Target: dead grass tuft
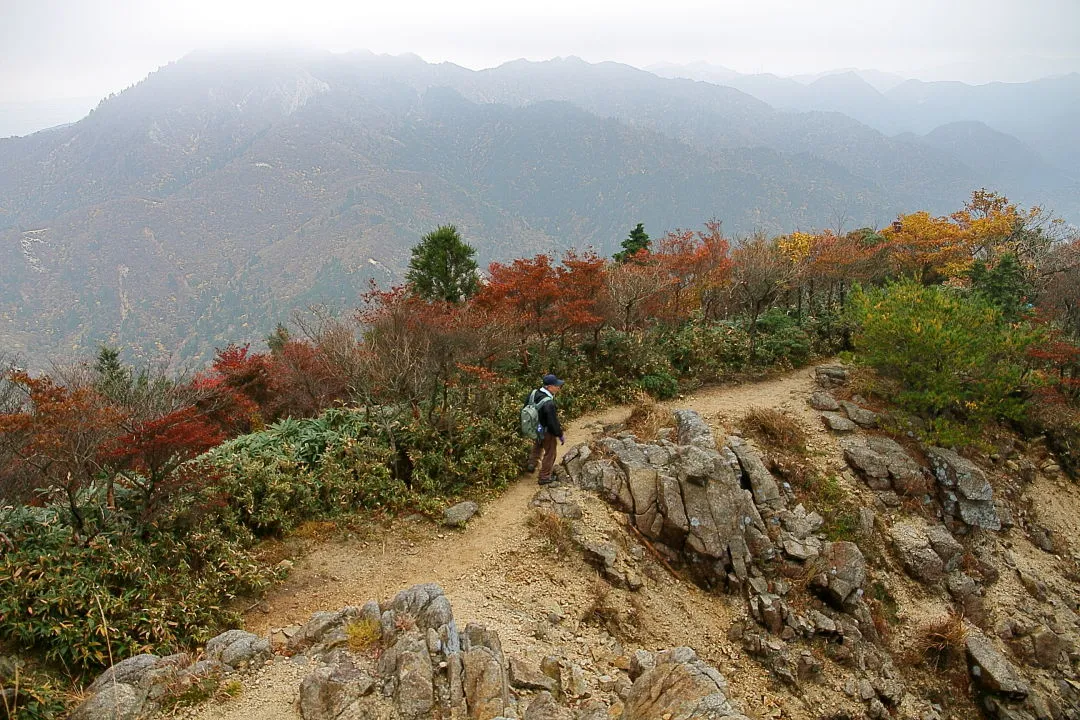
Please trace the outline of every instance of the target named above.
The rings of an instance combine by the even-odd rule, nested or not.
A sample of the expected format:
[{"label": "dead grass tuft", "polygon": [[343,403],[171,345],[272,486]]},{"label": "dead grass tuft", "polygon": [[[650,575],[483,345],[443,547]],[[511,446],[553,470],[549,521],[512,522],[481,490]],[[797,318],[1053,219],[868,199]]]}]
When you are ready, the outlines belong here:
[{"label": "dead grass tuft", "polygon": [[574,546],[573,535],[574,537],[573,525],[571,521],[548,510],[536,509],[526,518],[526,524],[529,529],[530,536],[543,541],[552,552],[558,555],[565,555],[570,553]]},{"label": "dead grass tuft", "polygon": [[917,631],[906,659],[907,663],[912,666],[920,666],[928,663],[936,673],[964,665],[965,644],[967,631],[964,625],[964,618],[962,614],[954,611],[926,623]]},{"label": "dead grass tuft", "polygon": [[765,408],[755,407],[749,409],[739,422],[739,426],[743,431],[748,432],[769,449],[784,454],[796,454],[804,457],[806,453],[806,432],[796,421],[774,408]]},{"label": "dead grass tuft", "polygon": [[591,588],[592,599],[582,615],[582,622],[603,628],[614,637],[623,642],[638,640],[644,610],[638,597],[632,595],[626,602],[622,602],[619,596],[606,581],[598,578]]},{"label": "dead grass tuft", "polygon": [[670,413],[657,403],[647,393],[638,390],[633,397],[633,407],[630,415],[626,423],[627,428],[632,431],[639,440],[656,440],[659,430],[670,420]]}]

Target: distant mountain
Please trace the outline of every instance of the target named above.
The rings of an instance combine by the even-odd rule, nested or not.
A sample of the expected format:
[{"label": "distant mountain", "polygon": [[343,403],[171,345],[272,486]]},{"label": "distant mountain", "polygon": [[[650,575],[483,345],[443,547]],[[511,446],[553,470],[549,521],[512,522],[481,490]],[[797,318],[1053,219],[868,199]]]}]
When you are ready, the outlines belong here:
[{"label": "distant mountain", "polygon": [[[485,261],[590,245],[609,254],[637,221],[655,235],[718,217],[732,233],[883,224],[900,212],[922,207],[941,212],[957,208],[972,189],[995,181],[1028,183],[980,160],[977,150],[988,142],[947,128],[928,137],[889,137],[838,112],[785,113],[736,89],[688,80],[673,80],[615,63],[590,64],[575,58],[538,63],[519,61],[479,73],[406,55],[296,53],[268,55],[193,55],[153,73],[142,83],[103,102],[80,122],[23,138],[0,140],[0,343],[39,362],[48,353],[86,352],[102,341],[121,346],[136,358],[171,353],[178,359],[199,360],[226,341],[259,341],[294,309],[318,302],[353,307],[371,278],[386,283],[400,278],[413,244],[438,223],[455,222]],[[1022,158],[1030,150],[989,133],[1001,153]],[[841,77],[816,81],[844,89],[855,81]],[[1046,169],[1035,161],[1024,166],[1036,177]],[[1029,187],[1002,186],[1023,196]]]},{"label": "distant mountain", "polygon": [[28,102],[0,102],[0,138],[29,135],[40,130],[74,122],[86,116],[97,103],[99,99],[95,97],[51,99]]},{"label": "distant mountain", "polygon": [[1015,136],[1068,176],[1080,179],[1080,74],[1075,73],[1026,82],[973,85],[952,81],[925,82],[917,80],[880,84],[881,76],[858,70],[828,73],[818,77],[783,78],[772,75],[736,75],[705,77],[698,66],[681,67],[670,65],[656,71],[665,77],[699,79],[740,90],[777,108],[795,111],[830,111],[844,114],[889,135],[907,132],[923,135],[942,125],[960,122],[981,122],[997,131]]}]

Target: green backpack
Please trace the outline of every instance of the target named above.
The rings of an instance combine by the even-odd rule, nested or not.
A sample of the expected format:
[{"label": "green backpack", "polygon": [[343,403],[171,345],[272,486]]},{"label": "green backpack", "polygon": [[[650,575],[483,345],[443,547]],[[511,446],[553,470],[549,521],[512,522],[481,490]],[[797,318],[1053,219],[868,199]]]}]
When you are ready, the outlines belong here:
[{"label": "green backpack", "polygon": [[534,398],[540,391],[534,390],[528,397],[520,412],[520,434],[525,438],[535,441],[539,440],[541,435],[541,430],[539,420],[539,409],[544,403],[553,400],[549,395],[541,393],[542,397],[538,400],[534,402]]}]

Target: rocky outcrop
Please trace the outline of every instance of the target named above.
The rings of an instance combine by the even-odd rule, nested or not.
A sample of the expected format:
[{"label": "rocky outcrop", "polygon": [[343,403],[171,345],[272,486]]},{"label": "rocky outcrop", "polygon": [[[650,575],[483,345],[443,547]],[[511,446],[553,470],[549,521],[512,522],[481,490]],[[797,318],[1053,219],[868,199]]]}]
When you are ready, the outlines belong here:
[{"label": "rocky outcrop", "polygon": [[613,505],[629,514],[631,521],[646,538],[667,548],[672,556],[683,557],[703,585],[742,585],[750,576],[754,563],[774,557],[777,549],[769,538],[759,505],[769,514],[784,508],[785,498],[755,449],[740,438],[729,438],[727,445],[719,449],[710,430],[698,414],[689,410],[675,412],[677,444],[663,440],[643,444],[632,437],[600,439],[598,453],[582,445],[569,451],[561,464],[566,478],[583,488],[596,490]]},{"label": "rocky outcrop", "polygon": [[943,512],[954,521],[967,526],[997,531],[1001,529],[1001,522],[994,503],[993,490],[984,472],[975,464],[951,450],[931,446],[926,452],[939,485]]},{"label": "rocky outcrop", "polygon": [[196,684],[205,685],[208,680],[214,681],[238,671],[259,667],[271,657],[269,640],[238,630],[229,630],[208,641],[204,653],[206,658],[197,661],[190,655],[182,653],[161,657],[150,654],[140,654],[117,663],[100,675],[87,689],[88,697],[71,713],[72,720],[133,720],[152,716],[167,697],[181,694]]},{"label": "rocky outcrop", "polygon": [[859,473],[871,489],[881,491],[894,490],[900,494],[917,495],[927,492],[930,486],[923,469],[898,442],[886,437],[872,436],[858,436],[841,440],[841,446],[847,463]]}]

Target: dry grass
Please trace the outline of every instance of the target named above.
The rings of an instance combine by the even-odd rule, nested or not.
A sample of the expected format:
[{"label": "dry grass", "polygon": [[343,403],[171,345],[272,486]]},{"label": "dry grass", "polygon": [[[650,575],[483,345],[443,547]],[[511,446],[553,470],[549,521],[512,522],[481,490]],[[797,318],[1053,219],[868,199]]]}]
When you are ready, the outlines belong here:
[{"label": "dry grass", "polygon": [[638,390],[633,397],[633,407],[630,415],[626,423],[627,428],[632,431],[639,440],[655,440],[659,431],[670,421],[671,415],[667,410],[658,404],[647,394],[647,393]]},{"label": "dry grass", "polygon": [[526,523],[531,537],[541,540],[553,552],[558,555],[565,555],[570,553],[574,546],[573,538],[574,534],[572,522],[548,510],[535,509],[527,518]]},{"label": "dry grass", "polygon": [[739,426],[744,432],[748,432],[769,449],[782,453],[806,455],[806,432],[796,421],[774,408],[765,408],[755,407],[749,409],[739,422]]},{"label": "dry grass", "polygon": [[951,612],[946,615],[927,622],[917,632],[912,642],[911,648],[906,658],[907,664],[915,667],[929,663],[933,671],[938,672],[964,665],[966,631],[963,614],[956,612]]},{"label": "dry grass", "polygon": [[364,618],[350,623],[345,628],[349,648],[354,652],[361,653],[366,652],[378,644],[381,639],[382,632],[381,623],[371,618]]},{"label": "dry grass", "polygon": [[638,597],[632,595],[625,603],[606,581],[598,578],[591,588],[592,599],[584,611],[581,619],[585,623],[603,628],[614,637],[623,642],[638,640],[642,623],[643,608]]}]

